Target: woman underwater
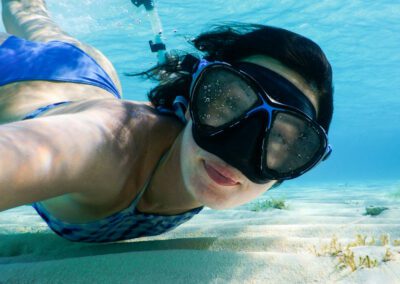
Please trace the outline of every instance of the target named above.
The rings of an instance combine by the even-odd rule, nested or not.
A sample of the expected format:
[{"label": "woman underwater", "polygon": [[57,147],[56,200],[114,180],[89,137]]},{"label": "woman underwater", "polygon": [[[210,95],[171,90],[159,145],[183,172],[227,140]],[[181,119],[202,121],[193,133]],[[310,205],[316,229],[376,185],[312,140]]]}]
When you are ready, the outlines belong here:
[{"label": "woman underwater", "polygon": [[161,82],[149,93],[150,103],[122,100],[119,79],[111,63],[97,50],[80,42],[64,32],[49,18],[44,1],[2,0],[3,20],[7,33],[0,34],[0,211],[30,203],[55,233],[71,241],[106,242],[160,234],[174,228],[193,217],[205,206],[216,209],[230,208],[250,201],[287,179],[298,177],[326,158],[330,151],[326,134],[332,118],[333,106],[332,72],[330,65],[321,49],[313,42],[299,35],[283,29],[259,25],[220,26],[195,38],[192,43],[204,56],[199,58],[190,55],[170,56],[166,64],[145,72]]}]

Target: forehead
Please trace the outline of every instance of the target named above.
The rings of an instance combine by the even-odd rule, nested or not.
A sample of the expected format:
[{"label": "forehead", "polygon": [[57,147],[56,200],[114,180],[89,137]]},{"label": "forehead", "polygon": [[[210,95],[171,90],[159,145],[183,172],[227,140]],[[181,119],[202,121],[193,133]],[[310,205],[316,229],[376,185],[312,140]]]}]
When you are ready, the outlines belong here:
[{"label": "forehead", "polygon": [[315,109],[318,115],[318,109],[317,96],[316,92],[312,88],[300,75],[273,58],[263,55],[254,55],[241,59],[240,61],[253,63],[269,69],[277,73],[289,81],[294,85],[301,91],[303,92],[306,97],[310,100]]}]

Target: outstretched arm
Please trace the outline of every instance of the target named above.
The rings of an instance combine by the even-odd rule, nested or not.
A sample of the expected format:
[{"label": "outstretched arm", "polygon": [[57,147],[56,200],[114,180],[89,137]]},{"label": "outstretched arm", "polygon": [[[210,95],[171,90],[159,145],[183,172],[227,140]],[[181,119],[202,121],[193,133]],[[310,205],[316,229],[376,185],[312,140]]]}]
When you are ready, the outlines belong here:
[{"label": "outstretched arm", "polygon": [[129,167],[126,158],[121,158],[122,152],[118,138],[118,134],[109,127],[110,123],[104,121],[111,118],[103,118],[94,110],[71,114],[57,115],[12,123],[0,126],[0,211],[21,205],[26,204],[70,193],[106,194],[115,195],[115,191],[120,190],[123,186],[125,179],[124,175]]}]

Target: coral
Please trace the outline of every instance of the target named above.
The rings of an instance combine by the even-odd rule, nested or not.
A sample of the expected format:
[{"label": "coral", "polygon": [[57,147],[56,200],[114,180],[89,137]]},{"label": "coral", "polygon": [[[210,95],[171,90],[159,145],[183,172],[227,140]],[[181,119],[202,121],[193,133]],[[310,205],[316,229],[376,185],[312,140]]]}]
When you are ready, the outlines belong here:
[{"label": "coral", "polygon": [[[395,254],[389,249],[391,248],[386,248],[385,254],[383,255],[381,260],[375,259],[368,255],[363,256],[359,256],[357,261],[354,253],[352,249],[356,247],[368,246],[377,245],[374,237],[369,237],[364,235],[358,234],[354,241],[350,242],[345,246],[341,244],[336,236],[333,236],[330,243],[322,245],[319,250],[313,245],[312,252],[317,256],[326,256],[333,257],[337,258],[338,262],[336,266],[339,269],[344,269],[349,268],[353,272],[358,269],[365,268],[370,268],[377,267],[381,263],[390,261],[395,259]],[[390,245],[390,236],[387,234],[380,236],[380,246],[386,246]],[[394,240],[394,245],[400,245],[400,240]]]},{"label": "coral", "polygon": [[254,206],[249,210],[258,212],[259,211],[265,211],[269,209],[287,209],[286,201],[282,199],[267,199],[269,200],[259,201],[256,204],[255,202]]},{"label": "coral", "polygon": [[334,257],[341,253],[342,253],[343,249],[341,243],[339,243],[337,238],[338,237],[334,236],[329,244],[324,244],[318,251],[315,245],[313,247],[311,251],[316,255],[319,256],[329,256]]},{"label": "coral", "polygon": [[353,251],[352,251],[348,248],[338,256],[338,263],[337,267],[340,269],[345,269],[346,267],[350,267],[351,271],[354,272],[357,268]]},{"label": "coral", "polygon": [[378,265],[378,260],[376,259],[372,259],[367,255],[363,257],[360,256],[359,258],[359,262],[358,266],[361,267],[371,268],[379,266]]},{"label": "coral", "polygon": [[365,243],[369,246],[372,246],[376,244],[375,238],[373,237],[371,237],[369,242]]},{"label": "coral", "polygon": [[393,240],[393,246],[400,246],[400,240],[399,240],[395,239],[397,240]]},{"label": "coral", "polygon": [[366,242],[367,236],[363,236],[363,235],[358,234],[356,235],[356,239],[355,241],[348,244],[349,247],[364,246],[366,245]]},{"label": "coral", "polygon": [[383,246],[390,245],[390,236],[387,234],[383,235],[381,235],[380,239],[382,247]]},{"label": "coral", "polygon": [[358,263],[355,259],[355,256],[353,251],[348,247],[347,247],[345,251],[341,254],[338,257],[338,261],[337,268],[342,269],[349,267],[351,270],[353,272],[361,268],[370,268],[377,267],[378,265],[378,260],[374,259],[367,255],[365,256],[359,256],[358,261]]},{"label": "coral", "polygon": [[387,248],[385,254],[382,259],[383,262],[385,262],[389,261],[394,260],[394,256],[392,252],[391,252],[389,248]]},{"label": "coral", "polygon": [[380,207],[370,206],[365,208],[366,212],[362,215],[365,215],[376,216],[380,214],[384,211],[390,209],[386,207]]}]

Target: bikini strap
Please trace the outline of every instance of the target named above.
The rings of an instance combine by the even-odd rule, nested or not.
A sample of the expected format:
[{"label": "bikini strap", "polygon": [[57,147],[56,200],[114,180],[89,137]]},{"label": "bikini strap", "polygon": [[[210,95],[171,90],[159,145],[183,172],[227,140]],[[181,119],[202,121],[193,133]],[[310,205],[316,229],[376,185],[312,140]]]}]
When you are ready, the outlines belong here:
[{"label": "bikini strap", "polygon": [[144,185],[131,204],[130,207],[132,209],[136,208],[137,205],[146,190],[147,190],[151,183],[153,177],[155,173],[158,169],[159,167],[165,159],[166,158],[169,151],[167,150],[162,156],[147,179]]},{"label": "bikini strap", "polygon": [[187,122],[185,115],[185,113],[188,107],[188,101],[185,97],[181,96],[177,96],[174,101],[173,104],[173,110],[167,108],[162,106],[158,106],[156,109],[161,113],[175,116],[184,124],[188,123]]},{"label": "bikini strap", "polygon": [[34,118],[38,116],[44,112],[56,107],[63,104],[71,103],[71,101],[61,101],[63,102],[59,102],[47,105],[39,108],[26,115],[22,120],[25,120]]}]

